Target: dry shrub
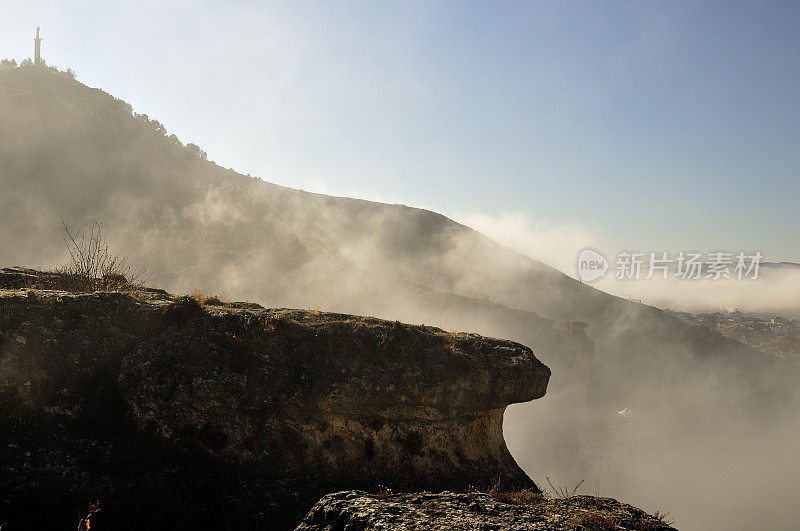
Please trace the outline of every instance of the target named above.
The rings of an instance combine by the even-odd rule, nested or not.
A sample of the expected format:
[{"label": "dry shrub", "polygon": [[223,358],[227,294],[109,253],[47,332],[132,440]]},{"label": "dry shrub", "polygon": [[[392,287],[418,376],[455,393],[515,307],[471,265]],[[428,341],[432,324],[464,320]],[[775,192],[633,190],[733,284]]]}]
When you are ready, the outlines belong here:
[{"label": "dry shrub", "polygon": [[557,498],[568,498],[574,496],[578,491],[584,482],[583,477],[571,490],[567,487],[556,487],[552,482],[549,476],[545,476],[546,481],[553,496]]},{"label": "dry shrub", "polygon": [[80,229],[72,231],[66,222],[62,220],[62,226],[65,233],[63,239],[70,256],[70,262],[57,271],[64,283],[63,289],[74,291],[109,291],[142,285],[147,279],[147,268],[134,268],[129,264],[128,257],[117,252],[112,252],[102,233],[101,223],[94,221],[88,234]]}]

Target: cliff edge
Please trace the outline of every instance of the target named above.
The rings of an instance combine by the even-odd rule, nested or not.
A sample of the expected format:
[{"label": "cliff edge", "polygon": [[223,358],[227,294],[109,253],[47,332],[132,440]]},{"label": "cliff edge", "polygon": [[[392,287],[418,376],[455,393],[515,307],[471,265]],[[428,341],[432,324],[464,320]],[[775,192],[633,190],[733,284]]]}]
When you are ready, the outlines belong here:
[{"label": "cliff edge", "polygon": [[539,490],[508,453],[502,434],[502,418],[506,405],[543,397],[551,373],[527,347],[513,342],[369,318],[302,310],[266,309],[254,303],[227,303],[215,298],[176,297],[161,290],[134,288],[111,292],[78,293],[61,290],[59,275],[16,268],[0,270],[0,444],[9,450],[0,459],[0,523],[46,527],[74,525],[75,513],[97,499],[104,505],[95,520],[120,528],[240,526],[246,528],[293,525],[326,492],[354,488],[377,489],[380,484],[398,490],[465,490],[468,486],[487,487],[498,481],[509,488]]}]

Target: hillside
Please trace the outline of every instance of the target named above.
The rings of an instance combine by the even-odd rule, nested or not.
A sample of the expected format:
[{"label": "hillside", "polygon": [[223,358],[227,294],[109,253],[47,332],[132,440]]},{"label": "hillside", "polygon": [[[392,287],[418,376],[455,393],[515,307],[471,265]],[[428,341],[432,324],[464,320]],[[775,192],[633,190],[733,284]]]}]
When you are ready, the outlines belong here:
[{"label": "hillside", "polygon": [[[654,308],[605,294],[544,264],[506,249],[475,231],[438,214],[416,208],[315,194],[286,188],[215,165],[195,146],[185,146],[154,120],[135,114],[127,103],[64,76],[30,68],[0,69],[0,179],[4,192],[0,197],[0,262],[48,267],[65,258],[59,222],[65,220],[77,228],[99,219],[109,240],[139,264],[149,263],[154,282],[174,292],[191,292],[197,285],[231,298],[251,300],[274,307],[301,307],[395,319],[507,338],[531,346],[553,371],[549,396],[534,405],[511,409],[505,428],[525,451],[518,459],[526,470],[579,475],[585,473],[575,458],[586,439],[606,437],[606,425],[590,428],[586,421],[629,408],[658,426],[659,440],[678,444],[688,428],[714,432],[721,417],[735,422],[770,417],[776,404],[794,403],[798,368],[785,360],[772,358],[701,327],[692,327]],[[625,474],[637,474],[641,463],[632,458],[619,465]],[[556,419],[557,429],[541,431],[533,427],[544,417]],[[624,476],[606,481],[610,488],[631,484]],[[562,322],[583,321],[588,327],[562,329]]]},{"label": "hillside", "polygon": [[[637,371],[639,360],[651,368],[659,359],[689,361],[698,367],[741,366],[752,384],[753,371],[769,370],[774,362],[745,347],[686,326],[658,310],[602,293],[545,265],[504,248],[471,229],[432,212],[409,207],[308,193],[281,187],[218,167],[170,136],[158,122],[133,114],[129,105],[103,92],[50,72],[19,68],[0,70],[0,156],[4,189],[0,237],[9,244],[0,249],[0,260],[49,266],[64,256],[59,226],[62,219],[77,227],[100,219],[110,239],[140,262],[149,262],[155,281],[171,289],[212,286],[228,295],[288,306],[322,305],[327,309],[404,318],[467,328],[455,319],[440,319],[440,308],[430,309],[433,301],[449,298],[441,307],[470,306],[486,317],[498,315],[499,305],[559,321],[578,320],[588,323],[587,334],[596,342],[597,369],[612,365],[615,371]],[[624,402],[636,387],[630,374],[621,376],[615,403]],[[500,323],[485,332],[508,337]]]}]

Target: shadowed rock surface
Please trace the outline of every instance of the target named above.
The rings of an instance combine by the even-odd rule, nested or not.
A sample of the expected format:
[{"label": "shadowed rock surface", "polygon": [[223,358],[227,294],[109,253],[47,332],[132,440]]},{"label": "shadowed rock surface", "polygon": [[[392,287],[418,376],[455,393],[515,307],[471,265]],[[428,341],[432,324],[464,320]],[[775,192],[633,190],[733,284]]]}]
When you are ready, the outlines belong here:
[{"label": "shadowed rock surface", "polygon": [[588,496],[574,496],[563,498],[531,497],[523,504],[507,503],[486,493],[471,493],[459,494],[444,492],[438,494],[424,493],[374,495],[358,491],[347,491],[326,495],[316,504],[298,527],[297,531],[352,531],[386,529],[399,530],[436,530],[440,529],[509,531],[514,530],[672,530],[669,524],[636,508],[609,498],[599,498]]},{"label": "shadowed rock surface", "polygon": [[97,498],[104,504],[95,521],[118,528],[238,526],[293,525],[322,494],[344,488],[376,489],[383,484],[398,490],[466,489],[468,485],[487,486],[498,480],[510,488],[537,488],[508,453],[502,434],[502,418],[506,405],[542,397],[551,372],[525,346],[508,341],[362,317],[297,310],[266,309],[256,304],[173,296],[161,290],[79,293],[57,291],[59,276],[18,269],[0,271],[0,446],[9,450],[0,457],[0,522],[16,527],[62,527],[77,523],[75,516]]}]

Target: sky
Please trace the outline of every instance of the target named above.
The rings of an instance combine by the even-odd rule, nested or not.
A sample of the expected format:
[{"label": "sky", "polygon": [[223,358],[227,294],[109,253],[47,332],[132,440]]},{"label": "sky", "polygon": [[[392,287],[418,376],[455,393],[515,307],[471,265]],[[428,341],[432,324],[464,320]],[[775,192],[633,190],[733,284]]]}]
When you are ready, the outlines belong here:
[{"label": "sky", "polygon": [[619,1],[615,2],[348,2],[207,2],[184,0],[139,2],[3,2],[0,37],[0,56],[19,60],[32,55],[34,28],[42,26],[42,55],[52,66],[75,69],[78,80],[132,103],[135,111],[159,120],[183,141],[197,143],[218,164],[292,188],[419,206],[443,213],[565,270],[582,247],[591,246],[613,256],[621,249],[648,251],[712,250],[761,251],[769,261],[800,261],[798,206],[800,195],[800,2]]}]

